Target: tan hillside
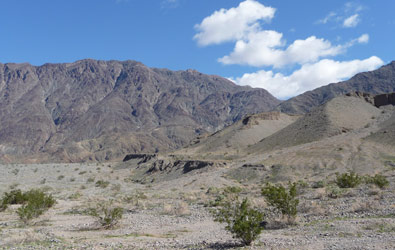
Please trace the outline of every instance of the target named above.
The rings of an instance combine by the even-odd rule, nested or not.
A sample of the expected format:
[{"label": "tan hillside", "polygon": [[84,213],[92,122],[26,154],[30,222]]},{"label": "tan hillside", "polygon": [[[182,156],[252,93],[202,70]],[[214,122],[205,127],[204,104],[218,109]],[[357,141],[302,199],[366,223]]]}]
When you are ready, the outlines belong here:
[{"label": "tan hillside", "polygon": [[176,152],[177,154],[196,155],[218,156],[240,154],[248,147],[255,144],[264,138],[265,138],[293,123],[299,116],[285,114],[278,112],[267,112],[248,116],[243,119],[217,132],[207,136],[201,136],[196,139],[187,147]]},{"label": "tan hillside", "polygon": [[365,126],[381,113],[381,111],[370,103],[367,102],[362,98],[350,96],[344,96],[335,98],[323,105],[316,108],[312,111],[305,115],[289,126],[266,138],[265,138],[251,148],[251,152],[266,151],[298,145],[320,140],[329,137],[355,130]]}]

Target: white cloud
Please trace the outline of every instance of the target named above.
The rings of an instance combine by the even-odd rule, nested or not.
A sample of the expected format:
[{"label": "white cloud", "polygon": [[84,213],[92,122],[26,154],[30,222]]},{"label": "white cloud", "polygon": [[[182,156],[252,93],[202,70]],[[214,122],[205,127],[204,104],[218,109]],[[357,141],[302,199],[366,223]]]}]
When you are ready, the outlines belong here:
[{"label": "white cloud", "polygon": [[316,23],[320,23],[325,24],[332,20],[332,19],[336,18],[337,15],[336,12],[331,11],[326,17],[317,21]]},{"label": "white cloud", "polygon": [[363,11],[365,8],[364,6],[358,3],[352,2],[346,2],[342,8],[335,11],[332,11],[328,13],[325,17],[315,22],[317,24],[326,24],[332,22],[339,23],[344,27],[348,28],[357,26],[360,21],[361,21],[361,16],[358,14]]},{"label": "white cloud", "polygon": [[357,39],[358,43],[368,43],[369,41],[369,36],[368,34],[364,34],[362,35]]},{"label": "white cloud", "polygon": [[360,21],[359,14],[355,14],[351,16],[345,19],[344,19],[343,23],[343,27],[349,28],[356,27]]},{"label": "white cloud", "polygon": [[[203,19],[201,23],[195,26],[197,33],[194,38],[201,47],[212,44],[218,44],[231,41],[235,43],[234,50],[228,54],[217,60],[224,64],[236,64],[260,67],[269,67],[273,70],[261,70],[254,73],[245,74],[241,77],[232,80],[238,84],[264,88],[280,99],[285,99],[333,82],[339,82],[360,72],[375,69],[384,63],[380,58],[373,56],[364,60],[338,61],[329,58],[344,53],[350,47],[355,45],[369,42],[369,34],[364,34],[343,44],[333,44],[328,40],[313,35],[303,39],[297,39],[287,45],[282,33],[274,30],[263,30],[262,21],[269,21],[274,17],[275,9],[261,4],[255,0],[245,0],[237,7],[229,9],[222,9]],[[335,12],[330,13],[319,23],[326,23],[334,21],[347,27],[355,27],[360,20],[358,13],[362,8],[348,2],[344,8],[344,15],[340,15]],[[293,69],[296,63],[301,67],[287,75],[281,72],[281,68]]]},{"label": "white cloud", "polygon": [[206,17],[200,24],[195,25],[195,29],[199,32],[194,37],[200,46],[206,46],[212,44],[217,44],[229,41],[233,41],[242,39],[252,32],[259,30],[260,26],[259,21],[269,21],[274,17],[275,9],[271,7],[267,7],[255,0],[247,0],[240,3],[238,7],[216,11],[210,16]]},{"label": "white cloud", "polygon": [[282,34],[271,30],[267,30],[249,34],[247,41],[240,40],[236,42],[234,50],[229,56],[225,56],[217,60],[225,64],[245,64],[255,66],[279,65],[282,61],[283,55],[283,51],[275,49],[284,45],[284,41],[282,41]]},{"label": "white cloud", "polygon": [[261,66],[269,66],[280,67],[291,64],[302,64],[316,61],[323,57],[338,55],[343,52],[346,46],[338,45],[336,46],[332,45],[330,41],[312,36],[304,40],[296,40],[285,49],[280,49],[285,43],[282,39],[282,34],[275,31],[261,31],[256,33],[252,33],[247,37],[246,41],[241,40],[237,42],[233,51],[230,55],[220,58],[219,61],[225,64],[244,64],[258,67]]},{"label": "white cloud", "polygon": [[373,70],[384,64],[380,58],[373,56],[367,59],[362,60],[343,61],[343,62],[326,59],[321,60],[313,64],[305,64],[298,70],[287,76],[280,73],[275,73],[272,71],[268,71],[262,70],[255,73],[245,74],[241,77],[234,79],[233,81],[241,85],[248,85],[255,87],[264,88],[278,98],[285,99],[300,94],[304,92],[327,84],[344,80],[360,72],[365,71]]}]

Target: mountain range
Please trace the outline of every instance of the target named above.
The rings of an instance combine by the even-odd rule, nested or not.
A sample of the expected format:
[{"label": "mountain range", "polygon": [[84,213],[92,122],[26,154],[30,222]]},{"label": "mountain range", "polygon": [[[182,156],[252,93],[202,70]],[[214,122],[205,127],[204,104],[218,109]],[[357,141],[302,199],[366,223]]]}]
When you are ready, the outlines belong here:
[{"label": "mountain range", "polygon": [[48,64],[36,67],[26,63],[20,64],[0,64],[0,159],[6,162],[27,159],[32,162],[39,161],[65,161],[110,160],[121,158],[128,152],[152,152],[169,150],[181,147],[199,134],[216,131],[240,119],[247,114],[267,111],[276,107],[280,102],[264,89],[256,89],[245,86],[239,86],[222,77],[202,74],[194,70],[178,71],[150,68],[136,61],[101,61],[86,59],[74,63]]},{"label": "mountain range", "polygon": [[[23,161],[34,162],[56,161],[69,162],[115,160],[121,159],[128,153],[150,153],[170,151],[200,140],[215,132],[226,135],[217,140],[210,137],[212,149],[226,148],[239,143],[239,147],[257,143],[257,139],[270,134],[289,125],[296,126],[304,121],[293,122],[301,115],[334,98],[353,91],[359,91],[375,94],[395,91],[395,61],[375,71],[361,73],[346,81],[327,85],[282,102],[263,89],[239,86],[228,80],[219,76],[202,74],[194,70],[174,71],[164,69],[150,68],[136,61],[100,61],[87,59],[71,63],[34,66],[27,64],[0,64],[0,160],[7,162]],[[255,130],[233,136],[233,130],[222,129],[234,123],[244,128],[246,124],[255,124],[262,116],[267,120],[261,129],[254,126]],[[259,113],[273,111],[269,114],[259,115]],[[211,150],[204,146],[201,152]]]}]

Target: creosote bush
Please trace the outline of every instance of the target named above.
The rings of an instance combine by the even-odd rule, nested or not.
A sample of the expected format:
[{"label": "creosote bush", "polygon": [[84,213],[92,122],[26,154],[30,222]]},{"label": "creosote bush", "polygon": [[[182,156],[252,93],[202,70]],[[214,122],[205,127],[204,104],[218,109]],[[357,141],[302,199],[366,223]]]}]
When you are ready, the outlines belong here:
[{"label": "creosote bush", "polygon": [[50,208],[56,203],[55,199],[50,195],[45,194],[42,190],[33,189],[23,194],[25,197],[27,202],[20,207],[17,211],[17,213],[20,218],[25,224],[29,222],[31,220],[40,216],[41,215]]},{"label": "creosote bush", "polygon": [[348,173],[344,173],[342,174],[336,173],[336,179],[335,181],[339,188],[353,188],[359,185],[362,181],[362,177],[357,174],[354,172],[350,172]]},{"label": "creosote bush", "polygon": [[107,186],[111,183],[109,181],[99,180],[95,183],[96,188],[97,187],[104,188],[109,187]]},{"label": "creosote bush", "polygon": [[88,210],[88,214],[93,217],[97,218],[102,227],[106,229],[109,229],[115,226],[122,219],[123,213],[123,208],[119,207],[114,207],[112,206],[112,202],[107,202],[109,203],[100,204],[95,208],[91,208]]},{"label": "creosote bush", "polygon": [[239,187],[233,186],[228,186],[221,191],[221,189],[215,188],[209,188],[207,192],[208,193],[212,193],[217,194],[215,200],[209,202],[208,206],[215,207],[223,206],[224,205],[229,202],[232,202],[238,199],[238,194],[243,190]]},{"label": "creosote bush", "polygon": [[225,229],[233,234],[233,237],[241,240],[244,245],[249,245],[259,236],[263,229],[261,224],[265,215],[260,211],[251,207],[246,197],[241,203],[237,200],[233,202],[227,202],[223,203],[221,208],[213,210],[212,211],[216,221],[222,223],[227,223]]},{"label": "creosote bush", "polygon": [[279,211],[280,211],[283,216],[287,216],[288,222],[292,222],[295,218],[297,214],[297,207],[300,201],[296,198],[297,194],[297,183],[289,183],[288,190],[280,184],[276,185],[276,186],[270,183],[266,183],[266,186],[262,188],[262,194],[265,198],[267,200],[268,204],[274,207]]},{"label": "creosote bush", "polygon": [[56,203],[55,199],[50,195],[45,194],[42,190],[34,189],[26,192],[22,192],[21,190],[13,190],[9,193],[5,193],[1,201],[0,210],[7,209],[8,205],[15,204],[23,204],[19,209],[18,207],[17,213],[20,219],[26,224],[33,219],[38,217],[51,207]]},{"label": "creosote bush", "polygon": [[5,211],[3,210],[7,209],[8,205],[15,204],[22,204],[26,202],[26,198],[22,192],[22,191],[18,189],[19,190],[13,190],[8,193],[6,191],[5,194],[3,196],[2,201],[1,199],[0,211]]},{"label": "creosote bush", "polygon": [[380,174],[376,174],[375,176],[365,176],[364,179],[366,183],[370,184],[374,184],[380,188],[382,188],[382,189],[388,186],[389,184],[389,182],[386,178],[386,177]]}]

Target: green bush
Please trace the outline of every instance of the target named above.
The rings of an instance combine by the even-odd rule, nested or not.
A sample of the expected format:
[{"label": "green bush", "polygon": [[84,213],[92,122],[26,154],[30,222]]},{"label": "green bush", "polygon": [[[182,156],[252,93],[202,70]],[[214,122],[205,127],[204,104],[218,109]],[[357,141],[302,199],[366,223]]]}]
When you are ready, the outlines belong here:
[{"label": "green bush", "polygon": [[0,212],[2,212],[6,210],[8,208],[8,204],[3,202],[2,200],[0,203]]},{"label": "green bush", "polygon": [[226,188],[221,191],[223,192],[218,193],[219,191],[219,189],[213,189],[209,192],[213,193],[217,193],[215,200],[209,202],[208,206],[214,207],[218,207],[223,206],[227,203],[230,202],[232,202],[238,199],[238,195],[242,190],[241,188],[237,187],[226,187]]},{"label": "green bush", "polygon": [[365,182],[367,183],[374,184],[379,187],[382,188],[384,188],[388,186],[389,185],[389,181],[386,178],[386,177],[380,174],[376,174],[376,175],[372,177],[368,176],[365,176]]},{"label": "green bush", "polygon": [[38,217],[55,204],[55,199],[50,195],[45,194],[42,190],[33,189],[22,194],[21,190],[14,190],[9,193],[5,193],[5,194],[2,200],[2,206],[10,204],[23,204],[19,209],[18,207],[17,213],[20,219],[26,224],[31,220]]},{"label": "green bush", "polygon": [[288,190],[280,184],[275,186],[271,183],[267,183],[265,187],[262,188],[262,194],[265,198],[267,200],[268,204],[274,207],[279,211],[280,211],[283,216],[287,216],[289,222],[296,218],[297,212],[297,207],[300,201],[296,198],[297,194],[297,183],[289,183]]},{"label": "green bush", "polygon": [[230,193],[237,194],[241,192],[242,192],[242,188],[235,186],[229,186],[224,189],[224,193]]},{"label": "green bush", "polygon": [[87,180],[87,183],[91,183],[95,181],[95,178],[91,177],[90,176]]},{"label": "green bush", "polygon": [[311,187],[316,189],[319,188],[323,188],[325,185],[324,181],[320,180],[321,181],[317,181],[313,183]]},{"label": "green bush", "polygon": [[123,208],[119,207],[114,207],[112,206],[112,202],[108,202],[110,203],[99,204],[97,208],[90,208],[88,212],[89,215],[94,217],[98,219],[98,221],[101,225],[103,228],[108,229],[113,227],[122,219],[123,213]]},{"label": "green bush", "polygon": [[212,211],[216,221],[221,223],[225,223],[227,224],[225,228],[228,231],[232,233],[233,237],[241,240],[244,245],[249,245],[259,236],[263,229],[261,223],[264,217],[264,214],[258,210],[251,208],[249,203],[247,199],[244,199],[241,203],[237,201],[235,202],[226,202],[220,209]]},{"label": "green bush", "polygon": [[17,190],[13,190],[8,193],[6,192],[3,197],[2,200],[4,203],[9,204],[22,204],[26,202],[27,200],[26,195],[22,193],[23,192],[19,189]]},{"label": "green bush", "polygon": [[362,177],[357,174],[353,172],[348,172],[350,173],[346,173],[340,174],[336,173],[336,184],[341,188],[353,188],[359,185],[362,181]]},{"label": "green bush", "polygon": [[107,186],[111,183],[109,181],[99,180],[95,183],[96,188],[97,187],[104,188],[109,187]]},{"label": "green bush", "polygon": [[333,199],[339,198],[343,196],[344,192],[344,190],[340,188],[336,185],[335,184],[331,184],[331,185],[326,186],[326,192],[327,196]]}]

